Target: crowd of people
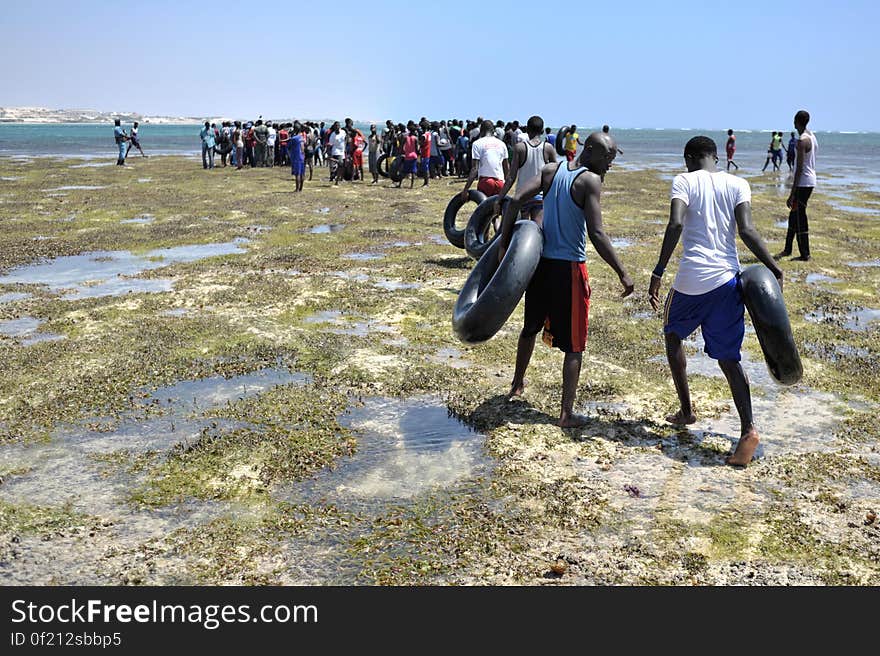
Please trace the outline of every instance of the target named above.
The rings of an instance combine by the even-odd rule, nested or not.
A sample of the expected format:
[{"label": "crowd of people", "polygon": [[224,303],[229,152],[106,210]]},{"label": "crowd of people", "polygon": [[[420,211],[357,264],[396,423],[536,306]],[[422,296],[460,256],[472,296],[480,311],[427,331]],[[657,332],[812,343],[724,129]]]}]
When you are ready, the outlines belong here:
[{"label": "crowd of people", "polygon": [[[373,185],[379,182],[382,155],[388,160],[382,172],[397,180],[398,188],[408,177],[411,188],[418,177],[426,187],[432,179],[447,177],[467,177],[472,170],[474,145],[482,139],[491,138],[502,145],[484,141],[482,146],[492,145],[508,161],[512,160],[515,146],[531,139],[518,121],[488,121],[481,117],[464,121],[457,119],[430,121],[423,116],[419,122],[395,123],[388,119],[380,134],[375,123],[365,135],[348,117],[343,124],[307,121],[276,123],[259,119],[255,121],[223,121],[218,125],[206,120],[200,134],[203,169],[213,169],[218,155],[221,168],[230,165],[237,169],[289,165],[297,183],[296,190],[301,191],[306,168],[311,181],[316,167],[327,166],[331,182],[366,180],[368,173]],[[580,142],[575,125],[566,137],[566,154],[571,160]],[[557,137],[542,125],[539,138],[553,146]]]},{"label": "crowd of people", "polygon": [[[557,158],[556,138],[538,115],[530,117],[522,130],[518,121],[427,121],[400,123],[387,122],[380,136],[374,124],[366,136],[346,118],[343,125],[295,121],[290,123],[223,121],[220,126],[206,121],[201,132],[203,167],[214,168],[215,153],[220,154],[221,166],[250,167],[290,166],[299,192],[303,187],[306,167],[311,181],[314,167],[328,164],[331,182],[365,179],[364,158],[373,183],[378,183],[380,159],[391,160],[397,187],[418,177],[428,186],[431,179],[452,176],[467,178],[460,193],[464,201],[475,181],[480,192],[497,196],[496,214],[500,214],[498,258],[501,262],[510,243],[517,218],[538,222],[543,232],[542,258],[525,294],[524,324],[518,341],[515,371],[509,394],[511,398],[524,394],[526,373],[538,333],[544,342],[565,352],[560,427],[581,426],[587,419],[574,414],[573,408],[587,336],[591,290],[585,259],[587,237],[597,253],[616,273],[627,297],[635,287],[602,224],[600,200],[602,183],[616,156],[622,152],[606,126],[582,140],[575,124],[559,133],[565,160]],[[795,170],[787,205],[790,211],[785,250],[772,257],[751,221],[751,190],[746,180],[717,169],[718,157],[715,141],[703,135],[690,139],[683,150],[687,172],[677,175],[672,182],[670,217],[648,291],[651,306],[663,313],[667,357],[681,407],[666,420],[682,426],[696,421],[687,382],[683,341],[699,327],[705,341],[707,354],[718,362],[728,382],[741,420],[741,437],[727,463],[742,466],[751,461],[759,440],[752,413],[749,384],[740,364],[744,329],[744,303],[739,283],[740,267],[735,236],[782,282],[784,273],[775,260],[790,255],[796,239],[802,261],[810,260],[806,206],[816,182],[817,139],[807,127],[811,116],[803,109],[794,116],[794,131],[788,146],[790,164]],[[679,241],[683,244],[678,272],[663,305],[659,293],[665,269]],[[783,132],[773,132],[765,165],[781,166]],[[726,145],[727,169],[735,164],[736,137],[730,129]],[[120,148],[120,163],[124,163],[125,144],[132,142],[117,123],[115,131]]]}]

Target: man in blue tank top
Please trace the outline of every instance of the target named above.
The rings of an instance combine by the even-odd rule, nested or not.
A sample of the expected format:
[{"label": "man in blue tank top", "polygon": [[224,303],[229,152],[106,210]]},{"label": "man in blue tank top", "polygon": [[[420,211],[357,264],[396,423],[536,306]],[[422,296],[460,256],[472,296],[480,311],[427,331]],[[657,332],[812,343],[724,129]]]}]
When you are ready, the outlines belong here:
[{"label": "man in blue tank top", "polygon": [[525,202],[542,192],[544,199],[543,231],[544,245],[541,260],[526,293],[524,325],[518,341],[516,365],[509,398],[522,395],[525,387],[524,376],[533,351],[536,336],[543,328],[543,342],[565,352],[563,367],[563,391],[559,427],[575,427],[584,425],[588,418],[574,414],[573,408],[586,342],[591,291],[585,261],[587,235],[602,259],[615,270],[624,289],[622,297],[631,295],[634,286],[603,228],[600,204],[601,183],[617,153],[616,143],[610,135],[597,132],[589,136],[577,162],[550,163],[544,166],[540,175],[522,185],[504,210],[500,239],[499,258],[503,258],[512,236],[516,218]]}]

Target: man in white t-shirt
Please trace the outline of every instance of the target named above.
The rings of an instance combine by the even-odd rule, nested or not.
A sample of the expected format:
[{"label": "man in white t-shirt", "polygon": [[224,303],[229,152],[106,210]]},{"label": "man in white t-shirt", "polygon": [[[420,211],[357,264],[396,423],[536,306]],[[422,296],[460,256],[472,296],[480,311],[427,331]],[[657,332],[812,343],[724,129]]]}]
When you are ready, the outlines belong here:
[{"label": "man in white t-shirt", "polygon": [[267,146],[265,164],[268,167],[273,167],[275,163],[276,141],[277,133],[271,121],[267,121],[267,128],[268,132],[267,139]]},{"label": "man in white t-shirt", "polygon": [[342,175],[341,167],[345,156],[345,151],[347,138],[347,134],[341,130],[339,122],[337,121],[333,123],[328,140],[330,155],[329,159],[331,180],[335,180],[337,186]]},{"label": "man in white t-shirt", "polygon": [[472,144],[471,151],[472,161],[470,173],[461,195],[466,202],[469,189],[475,180],[479,178],[477,189],[488,196],[498,194],[504,186],[504,180],[507,174],[509,165],[507,148],[503,141],[494,136],[494,126],[490,120],[484,120],[481,126],[481,137]]},{"label": "man in white t-shirt", "polygon": [[744,327],[744,308],[739,281],[740,266],[736,246],[737,229],[743,242],[760,261],[771,270],[781,285],[783,275],[751,222],[750,187],[745,180],[715,169],[718,161],[716,144],[709,137],[697,136],[687,143],[684,153],[688,173],[676,175],[672,183],[670,216],[657,265],[652,273],[648,298],[656,311],[660,306],[659,292],[662,274],[681,236],[683,248],[679,269],[665,303],[664,328],[667,356],[680,403],[680,410],[666,420],[684,426],[696,422],[691,402],[686,373],[686,360],[681,343],[700,326],[708,356],[717,360],[728,381],[741,420],[741,436],[733,454],[726,459],[728,465],[746,466],[752,459],[760,438],[753,422],[749,384],[740,364]]}]

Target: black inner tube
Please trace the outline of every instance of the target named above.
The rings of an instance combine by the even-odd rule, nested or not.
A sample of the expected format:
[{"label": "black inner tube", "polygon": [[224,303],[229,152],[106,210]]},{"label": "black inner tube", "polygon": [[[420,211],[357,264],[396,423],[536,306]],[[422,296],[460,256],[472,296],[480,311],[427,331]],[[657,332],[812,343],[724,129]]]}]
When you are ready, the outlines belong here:
[{"label": "black inner tube", "polygon": [[452,245],[460,248],[464,248],[465,242],[465,231],[457,228],[455,224],[456,218],[458,213],[467,202],[473,202],[478,205],[484,201],[486,197],[483,193],[475,189],[469,189],[468,194],[467,201],[462,200],[460,193],[456,193],[449,202],[445,211],[443,223],[444,233],[446,237]]},{"label": "black inner tube", "polygon": [[391,163],[388,170],[388,177],[395,183],[401,182],[403,176],[400,171],[402,159],[403,158],[397,157]]},{"label": "black inner tube", "polygon": [[454,306],[452,322],[454,331],[460,340],[466,343],[478,343],[488,340],[497,333],[513,312],[526,290],[539,263],[543,247],[543,234],[541,229],[534,221],[520,220],[515,225],[510,245],[500,265],[497,259],[498,241],[492,244],[474,268],[465,283]]},{"label": "black inner tube", "polygon": [[564,126],[560,128],[557,134],[555,146],[556,151],[559,156],[565,156],[564,138],[569,129],[569,126]]},{"label": "black inner tube", "polygon": [[803,368],[792,332],[789,318],[780,287],[775,277],[765,265],[753,265],[745,269],[740,276],[740,281],[744,302],[752,321],[770,374],[778,382],[785,385],[791,385],[800,381],[803,374]]},{"label": "black inner tube", "polygon": [[385,152],[378,157],[377,162],[377,169],[380,176],[384,178],[389,178],[389,159],[393,162],[393,158],[388,158],[390,157]]},{"label": "black inner tube", "polygon": [[[493,195],[480,202],[470,218],[464,232],[464,248],[472,258],[479,260],[494,241],[498,234],[489,237],[492,221],[497,215],[494,210],[495,203],[498,199],[499,195]],[[502,211],[510,199],[506,197],[502,201]]]}]

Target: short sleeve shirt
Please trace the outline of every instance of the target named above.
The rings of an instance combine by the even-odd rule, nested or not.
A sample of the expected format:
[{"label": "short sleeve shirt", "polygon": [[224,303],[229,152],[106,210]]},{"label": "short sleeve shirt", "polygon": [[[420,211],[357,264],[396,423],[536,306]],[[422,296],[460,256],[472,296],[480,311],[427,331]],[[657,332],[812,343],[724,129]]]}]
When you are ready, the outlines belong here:
[{"label": "short sleeve shirt", "polygon": [[331,157],[340,157],[344,156],[347,137],[345,131],[340,131],[338,134],[334,133],[330,133],[329,142],[331,149]]},{"label": "short sleeve shirt", "polygon": [[671,198],[683,201],[687,206],[683,225],[682,240],[683,250],[679,267],[673,286],[676,291],[690,295],[699,295],[707,293],[726,283],[738,273],[740,269],[736,245],[736,224],[734,211],[736,206],[751,200],[750,188],[747,181],[722,171],[712,172],[700,170],[677,175],[672,182]]},{"label": "short sleeve shirt", "polygon": [[472,149],[472,160],[479,160],[479,166],[478,173],[479,177],[486,177],[498,179],[504,179],[503,161],[507,159],[508,154],[506,145],[499,139],[493,136],[488,136],[473,142]]}]

